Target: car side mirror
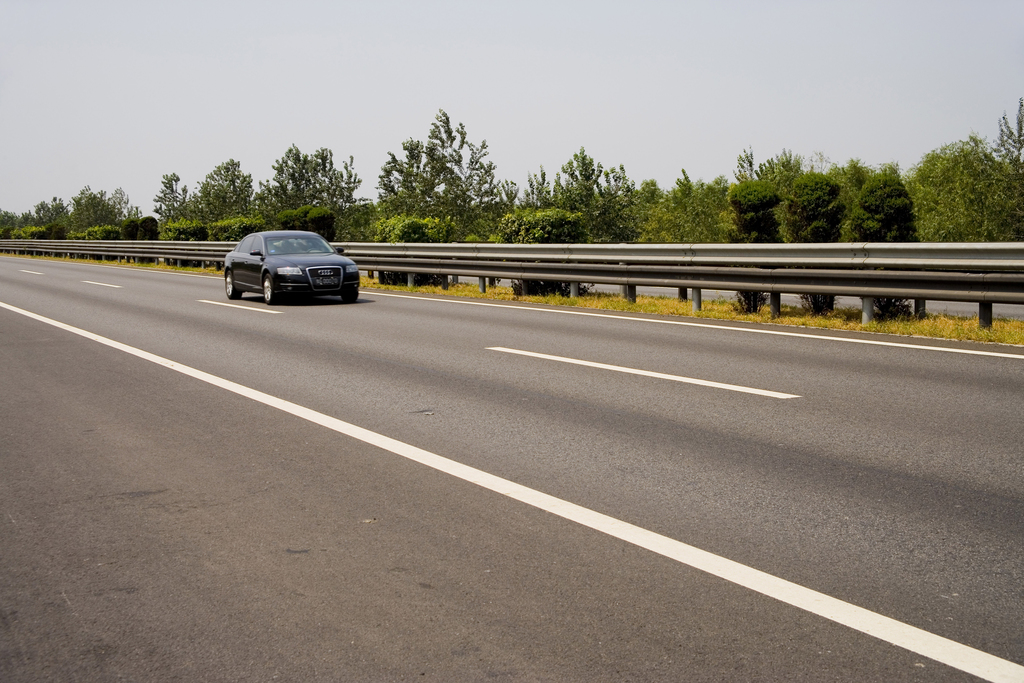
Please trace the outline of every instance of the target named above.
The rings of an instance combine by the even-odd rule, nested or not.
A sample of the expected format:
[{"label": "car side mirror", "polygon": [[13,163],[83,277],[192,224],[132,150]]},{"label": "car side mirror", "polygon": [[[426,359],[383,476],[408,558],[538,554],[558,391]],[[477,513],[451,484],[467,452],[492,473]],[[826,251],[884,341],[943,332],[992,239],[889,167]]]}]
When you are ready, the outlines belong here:
[{"label": "car side mirror", "polygon": [[344,247],[339,246],[339,247],[336,248],[336,252],[339,254],[343,254],[345,251]]},{"label": "car side mirror", "polygon": [[253,256],[258,256],[262,258],[263,254],[262,250],[258,249],[253,249],[255,250],[250,251],[250,255]]}]

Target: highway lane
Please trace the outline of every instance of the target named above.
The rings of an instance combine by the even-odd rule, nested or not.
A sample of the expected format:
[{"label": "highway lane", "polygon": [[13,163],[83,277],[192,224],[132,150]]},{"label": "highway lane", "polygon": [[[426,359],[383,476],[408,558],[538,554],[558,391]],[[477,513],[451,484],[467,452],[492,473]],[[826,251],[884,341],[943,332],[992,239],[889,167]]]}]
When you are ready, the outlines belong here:
[{"label": "highway lane", "polygon": [[[44,271],[43,262],[1,259],[0,300],[105,335],[351,422],[1015,661],[1021,661],[1021,360],[852,344],[826,340],[565,314],[364,293],[359,305],[288,305],[269,315],[253,300],[242,300],[243,311],[198,302],[223,300],[218,280],[72,264],[46,264],[44,277],[20,272],[22,268]],[[349,481],[322,457],[306,463],[283,441],[254,455],[233,444],[212,462],[210,445],[232,442],[236,420],[258,412],[255,422],[294,435],[317,431],[129,361],[69,340],[59,360],[4,359],[5,372],[36,365],[4,385],[30,387],[49,372],[56,387],[80,373],[79,393],[97,392],[96,404],[120,401],[126,383],[136,387],[132,406],[154,391],[166,409],[132,427],[112,418],[111,431],[156,431],[156,449],[180,425],[203,425],[193,437],[206,446],[175,449],[171,460],[187,470],[239,470],[254,457],[274,480],[316,489],[310,498],[289,493],[286,500],[319,519],[333,517],[336,484],[363,501],[382,489],[404,517],[449,520],[391,539],[455,585],[468,579],[477,546],[517,577],[499,582],[504,604],[524,605],[506,625],[474,623],[481,640],[497,639],[517,678],[594,679],[730,679],[741,669],[754,677],[859,680],[962,680],[960,673],[645,553],[446,480],[339,438],[319,437],[367,459],[363,474]],[[799,399],[779,400],[488,351],[493,345],[797,394]],[[448,594],[427,610],[408,597],[366,603],[416,630],[429,615],[466,625],[480,607],[475,587],[469,597]],[[412,649],[449,677],[480,678],[485,669],[461,669],[450,632],[422,628]],[[128,474],[176,481],[166,489],[182,495],[237,486],[222,472],[197,482],[146,460]],[[277,531],[286,524],[252,493],[234,492],[257,526]],[[364,646],[353,648],[369,666],[362,675],[401,678],[409,669],[373,669],[391,658]],[[192,540],[191,532],[154,521],[149,536],[169,542]],[[184,622],[223,642],[226,630],[205,619]],[[36,329],[0,311],[0,331]],[[456,564],[441,556],[454,535],[463,551]],[[920,341],[941,347],[1007,351],[1004,347]],[[373,574],[387,563],[367,552],[362,569]],[[47,343],[63,344],[54,330],[36,330]],[[213,601],[237,598],[237,589],[226,585]],[[56,432],[46,437],[76,443],[77,434]],[[200,559],[192,580],[209,578]],[[872,335],[843,335],[872,340],[909,341]],[[246,642],[233,642],[233,653],[244,658]],[[246,565],[257,587],[267,578]],[[287,467],[272,458],[281,452],[292,455]],[[5,502],[24,498],[20,491],[6,491]],[[44,401],[31,415],[57,410]],[[293,638],[317,639],[296,626]],[[353,629],[378,630],[352,618]]]}]

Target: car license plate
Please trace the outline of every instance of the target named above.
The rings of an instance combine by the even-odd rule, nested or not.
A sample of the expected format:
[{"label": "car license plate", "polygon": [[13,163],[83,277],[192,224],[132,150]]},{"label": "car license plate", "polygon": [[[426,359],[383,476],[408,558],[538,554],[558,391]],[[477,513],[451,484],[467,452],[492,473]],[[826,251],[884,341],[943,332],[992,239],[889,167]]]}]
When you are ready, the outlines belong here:
[{"label": "car license plate", "polygon": [[339,277],[315,277],[314,280],[315,285],[319,287],[335,287],[339,285]]}]

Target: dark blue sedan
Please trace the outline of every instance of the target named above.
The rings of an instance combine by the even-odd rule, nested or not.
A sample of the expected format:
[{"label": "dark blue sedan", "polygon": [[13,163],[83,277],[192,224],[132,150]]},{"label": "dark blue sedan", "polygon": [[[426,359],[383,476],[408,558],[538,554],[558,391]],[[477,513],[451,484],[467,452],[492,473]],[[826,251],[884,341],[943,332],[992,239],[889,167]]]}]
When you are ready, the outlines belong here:
[{"label": "dark blue sedan", "polygon": [[359,267],[350,259],[341,255],[322,237],[316,233],[300,231],[272,231],[249,234],[225,257],[225,288],[228,299],[239,299],[244,292],[260,292],[268,306],[278,302],[282,295],[324,296],[340,296],[344,303],[357,301],[359,290]]}]

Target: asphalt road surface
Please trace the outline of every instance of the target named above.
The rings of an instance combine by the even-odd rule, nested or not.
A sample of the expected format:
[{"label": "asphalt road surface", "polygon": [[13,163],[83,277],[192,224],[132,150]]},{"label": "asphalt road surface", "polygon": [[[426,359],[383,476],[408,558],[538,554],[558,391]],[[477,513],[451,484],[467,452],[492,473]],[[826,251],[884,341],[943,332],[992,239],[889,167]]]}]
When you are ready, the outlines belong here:
[{"label": "asphalt road surface", "polygon": [[0,271],[0,681],[1023,681],[1024,654],[1024,348],[621,314],[366,291],[350,306],[331,299],[268,308],[251,295],[228,305],[219,278],[3,257]]}]

